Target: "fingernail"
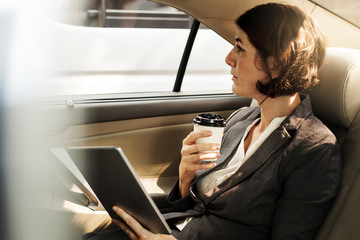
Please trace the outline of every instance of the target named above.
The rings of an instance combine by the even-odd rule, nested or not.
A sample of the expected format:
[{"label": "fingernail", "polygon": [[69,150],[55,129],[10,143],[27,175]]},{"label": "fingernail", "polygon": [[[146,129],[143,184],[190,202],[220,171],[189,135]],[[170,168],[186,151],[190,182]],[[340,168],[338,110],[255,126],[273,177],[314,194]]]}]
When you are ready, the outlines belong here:
[{"label": "fingernail", "polygon": [[114,206],[112,207],[113,211],[116,211],[114,212],[118,211],[118,207]]}]

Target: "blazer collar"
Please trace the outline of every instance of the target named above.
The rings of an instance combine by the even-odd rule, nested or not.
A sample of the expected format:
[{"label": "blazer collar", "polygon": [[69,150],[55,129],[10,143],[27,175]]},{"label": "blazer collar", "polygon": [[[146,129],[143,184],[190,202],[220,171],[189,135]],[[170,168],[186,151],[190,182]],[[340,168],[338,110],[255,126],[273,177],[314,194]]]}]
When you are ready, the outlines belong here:
[{"label": "blazer collar", "polygon": [[[254,153],[239,169],[235,174],[217,187],[214,191],[212,195],[204,199],[205,203],[208,203],[222,193],[226,191],[242,181],[262,166],[275,154],[279,153],[279,149],[292,138],[293,135],[307,117],[312,114],[311,102],[309,96],[302,96],[302,101],[295,111],[284,120],[280,125],[264,142]],[[230,161],[233,155],[236,151],[246,129],[254,120],[260,116],[260,109],[258,106],[248,118],[235,124],[224,138],[223,145],[224,146],[221,152],[221,155],[217,161],[217,166],[198,177],[195,181],[198,181],[209,173],[221,168]]]},{"label": "blazer collar", "polygon": [[282,125],[288,130],[297,130],[301,125],[306,118],[307,118],[314,113],[313,112],[310,97],[307,95],[301,95],[301,100],[302,100],[300,104],[295,110],[295,111],[286,118],[281,125]]}]

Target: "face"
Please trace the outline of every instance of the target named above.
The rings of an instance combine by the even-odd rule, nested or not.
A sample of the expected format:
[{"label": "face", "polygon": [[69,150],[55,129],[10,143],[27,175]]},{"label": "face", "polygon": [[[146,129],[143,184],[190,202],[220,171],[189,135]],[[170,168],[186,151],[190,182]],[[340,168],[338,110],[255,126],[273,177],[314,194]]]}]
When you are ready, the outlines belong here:
[{"label": "face", "polygon": [[232,79],[233,83],[232,90],[234,94],[241,96],[263,100],[264,96],[257,91],[256,85],[258,81],[264,82],[267,78],[267,74],[262,68],[261,59],[257,55],[255,47],[251,44],[246,33],[241,29],[239,28],[236,35],[234,48],[231,50],[225,59],[226,63],[231,67],[231,74],[233,75]]}]

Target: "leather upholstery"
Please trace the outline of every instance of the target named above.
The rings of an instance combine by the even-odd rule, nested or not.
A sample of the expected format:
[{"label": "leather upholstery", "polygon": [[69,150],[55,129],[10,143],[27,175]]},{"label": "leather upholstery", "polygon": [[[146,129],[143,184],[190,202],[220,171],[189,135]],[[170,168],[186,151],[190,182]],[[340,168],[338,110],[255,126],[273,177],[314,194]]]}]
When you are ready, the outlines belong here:
[{"label": "leather upholstery", "polygon": [[319,72],[320,83],[310,92],[315,115],[319,118],[331,128],[338,139],[341,146],[343,162],[343,180],[341,190],[326,220],[318,234],[316,240],[332,240],[347,239],[345,240],[359,239],[360,235],[359,221],[360,217],[360,113],[360,51],[350,49],[332,48],[328,48],[324,64],[321,68]]},{"label": "leather upholstery", "polygon": [[324,122],[336,125],[345,128],[349,128],[360,108],[360,51],[356,50],[340,48],[328,48],[324,63],[319,71],[319,77],[320,81],[318,85],[311,90],[310,94],[314,111],[318,118],[322,119]]}]

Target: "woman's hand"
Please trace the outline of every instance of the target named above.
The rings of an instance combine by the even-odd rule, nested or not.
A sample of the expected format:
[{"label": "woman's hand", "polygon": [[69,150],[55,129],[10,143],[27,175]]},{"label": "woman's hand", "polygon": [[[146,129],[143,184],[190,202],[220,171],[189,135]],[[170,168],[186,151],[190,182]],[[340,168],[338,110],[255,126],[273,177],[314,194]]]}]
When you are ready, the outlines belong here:
[{"label": "woman's hand", "polygon": [[[201,161],[208,160],[212,160],[218,158],[220,154],[219,153],[220,145],[213,143],[195,143],[197,139],[211,136],[213,132],[204,130],[203,131],[191,132],[183,141],[181,152],[181,156],[182,156],[179,168],[179,185],[180,193],[182,198],[187,197],[190,193],[190,186],[193,179],[195,175],[196,171],[206,169],[212,168],[216,166],[215,162],[204,163],[200,163]],[[208,152],[201,152],[206,151]]]},{"label": "woman's hand", "polygon": [[121,230],[128,235],[131,240],[176,240],[174,236],[170,235],[160,234],[155,234],[149,231],[142,227],[140,223],[131,216],[117,206],[113,206],[113,211],[122,218],[124,222],[121,221],[116,219],[112,219],[113,223],[120,227]]}]

